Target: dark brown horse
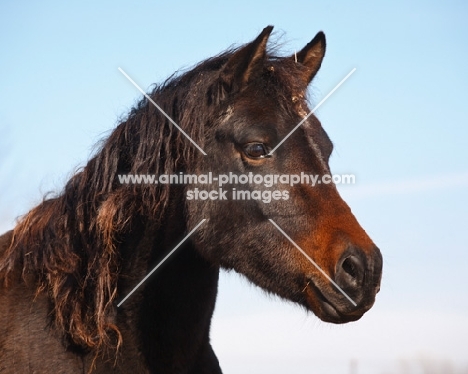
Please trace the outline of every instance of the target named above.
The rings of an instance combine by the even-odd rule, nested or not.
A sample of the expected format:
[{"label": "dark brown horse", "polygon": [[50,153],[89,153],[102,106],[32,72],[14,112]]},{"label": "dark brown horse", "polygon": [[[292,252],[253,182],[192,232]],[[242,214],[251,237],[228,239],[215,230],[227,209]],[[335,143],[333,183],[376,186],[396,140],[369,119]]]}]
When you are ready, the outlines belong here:
[{"label": "dark brown horse", "polygon": [[[219,268],[234,269],[265,290],[302,305],[324,321],[342,323],[358,320],[373,304],[380,285],[382,259],[380,252],[360,226],[333,184],[280,184],[271,189],[280,191],[268,203],[261,199],[232,199],[231,192],[236,187],[254,196],[270,189],[249,180],[240,187],[231,181],[223,187],[229,192],[223,200],[187,198],[194,186],[178,184],[122,184],[118,176],[133,174],[176,175],[228,174],[285,175],[315,174],[321,177],[330,173],[328,163],[333,146],[317,118],[311,116],[275,151],[271,152],[309,111],[306,99],[307,87],[319,69],[325,52],[325,36],[321,32],[294,57],[277,57],[268,52],[266,46],[272,27],[267,27],[253,42],[204,61],[190,71],[170,79],[148,94],[207,155],[202,152],[145,97],[117,127],[86,166],[72,177],[60,194],[46,199],[22,218],[14,229],[0,237],[0,373],[222,373],[210,343],[210,323],[216,299]],[[207,220],[126,301],[121,303],[134,288],[203,218]],[[205,190],[219,192],[218,186],[210,185]],[[301,252],[284,234],[305,252]]]}]

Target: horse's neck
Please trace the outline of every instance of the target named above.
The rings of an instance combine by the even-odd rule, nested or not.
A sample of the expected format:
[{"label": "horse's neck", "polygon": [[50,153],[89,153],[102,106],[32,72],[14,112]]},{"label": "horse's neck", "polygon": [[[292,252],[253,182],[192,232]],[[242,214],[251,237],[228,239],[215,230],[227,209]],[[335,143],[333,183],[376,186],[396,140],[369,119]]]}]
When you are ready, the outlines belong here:
[{"label": "horse's neck", "polygon": [[[125,326],[131,335],[138,337],[138,344],[151,367],[159,367],[167,362],[168,368],[175,359],[188,362],[195,359],[196,351],[209,344],[209,334],[210,322],[216,299],[219,268],[209,263],[199,255],[189,239],[158,267],[158,268],[144,283],[122,306],[124,312],[119,316],[126,321],[131,321],[132,326]],[[139,239],[133,238],[134,243],[126,242],[125,253],[135,250],[136,255],[133,260],[133,285],[137,284],[144,277],[141,268],[147,273],[160,263],[163,259],[186,235],[185,223],[182,214],[172,211],[155,232],[151,225],[137,228],[142,235]],[[124,292],[129,292],[131,287],[127,287]]]}]

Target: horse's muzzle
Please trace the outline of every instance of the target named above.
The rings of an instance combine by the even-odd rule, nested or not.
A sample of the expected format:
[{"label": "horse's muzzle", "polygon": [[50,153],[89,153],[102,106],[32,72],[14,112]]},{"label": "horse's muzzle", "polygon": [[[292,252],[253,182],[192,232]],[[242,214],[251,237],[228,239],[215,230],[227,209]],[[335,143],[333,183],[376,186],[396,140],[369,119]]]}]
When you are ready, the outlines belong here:
[{"label": "horse's muzzle", "polygon": [[374,246],[371,250],[366,252],[356,247],[350,247],[345,251],[336,264],[334,273],[331,277],[336,284],[330,283],[323,287],[323,283],[310,282],[309,289],[313,295],[314,300],[312,309],[318,317],[327,322],[338,323],[344,323],[357,320],[367,311],[371,308],[374,303],[376,294],[379,293],[383,262],[382,256],[378,248]]}]

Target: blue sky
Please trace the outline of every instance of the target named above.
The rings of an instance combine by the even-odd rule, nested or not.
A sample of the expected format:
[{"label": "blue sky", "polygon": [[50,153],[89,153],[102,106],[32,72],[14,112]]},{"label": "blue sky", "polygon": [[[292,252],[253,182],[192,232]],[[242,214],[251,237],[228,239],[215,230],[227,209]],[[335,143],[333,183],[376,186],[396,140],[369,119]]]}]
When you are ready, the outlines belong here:
[{"label": "blue sky", "polygon": [[302,48],[321,29],[327,34],[327,55],[311,90],[312,101],[318,102],[355,66],[356,72],[316,113],[336,146],[330,165],[335,173],[355,173],[357,185],[339,187],[361,223],[383,252],[385,262],[382,288],[374,308],[358,322],[344,326],[329,325],[287,303],[268,296],[233,273],[222,275],[219,300],[213,323],[213,344],[226,373],[285,373],[347,373],[354,359],[359,373],[420,373],[424,363],[434,359],[433,365],[452,365],[455,373],[468,370],[466,350],[468,346],[468,245],[466,240],[468,207],[468,125],[467,116],[468,4],[462,1],[314,2],[290,1],[260,3],[241,1],[226,3],[205,1],[161,3],[141,1],[21,2],[3,1],[0,6],[0,229],[12,228],[15,219],[36,204],[46,192],[59,190],[76,168],[84,164],[99,140],[106,135],[141,96],[116,68],[121,67],[144,89],[182,68],[186,68],[229,47],[252,40],[267,24],[273,24],[284,55]]}]

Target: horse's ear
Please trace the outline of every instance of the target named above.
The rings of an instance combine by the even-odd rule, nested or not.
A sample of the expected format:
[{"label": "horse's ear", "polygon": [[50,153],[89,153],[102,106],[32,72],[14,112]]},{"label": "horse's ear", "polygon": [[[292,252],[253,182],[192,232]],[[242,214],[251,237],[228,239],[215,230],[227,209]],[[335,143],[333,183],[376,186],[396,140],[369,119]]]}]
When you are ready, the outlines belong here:
[{"label": "horse's ear", "polygon": [[221,81],[224,89],[232,93],[243,89],[256,73],[261,72],[266,54],[266,46],[269,36],[273,30],[273,26],[266,26],[255,40],[241,48],[230,57],[221,70],[220,75]]},{"label": "horse's ear", "polygon": [[297,55],[290,57],[292,58],[306,67],[304,74],[304,80],[306,84],[309,84],[310,82],[316,74],[320,67],[325,54],[326,45],[325,34],[320,31],[301,51],[297,53]]}]

